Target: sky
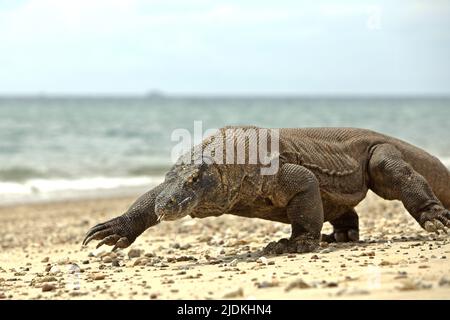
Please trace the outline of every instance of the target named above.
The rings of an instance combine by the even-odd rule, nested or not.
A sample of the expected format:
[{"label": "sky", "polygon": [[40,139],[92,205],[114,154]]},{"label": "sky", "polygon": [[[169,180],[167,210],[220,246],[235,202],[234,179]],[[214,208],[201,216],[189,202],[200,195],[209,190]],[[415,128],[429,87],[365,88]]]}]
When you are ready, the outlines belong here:
[{"label": "sky", "polygon": [[155,90],[170,94],[214,94],[383,95],[450,95],[450,1],[432,0],[360,1],[321,1],[209,0],[11,0],[0,2],[0,94],[144,94]]}]

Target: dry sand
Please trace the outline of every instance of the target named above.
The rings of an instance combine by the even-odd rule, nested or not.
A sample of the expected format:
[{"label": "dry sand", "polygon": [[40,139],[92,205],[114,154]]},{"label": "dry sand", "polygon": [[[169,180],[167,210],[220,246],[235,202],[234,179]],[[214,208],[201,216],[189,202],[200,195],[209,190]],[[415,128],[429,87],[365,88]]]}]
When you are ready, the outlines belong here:
[{"label": "dry sand", "polygon": [[[290,226],[282,224],[226,215],[218,218],[196,219],[187,218],[174,222],[167,222],[148,230],[128,249],[110,255],[108,246],[96,251],[94,243],[83,249],[80,244],[88,227],[120,214],[134,199],[106,199],[16,206],[0,208],[0,298],[7,299],[219,299],[223,298],[260,299],[450,299],[450,238],[446,235],[430,235],[423,231],[398,202],[386,202],[371,194],[359,207],[362,243],[324,245],[317,253],[260,257],[260,250],[270,241],[289,236]],[[330,226],[326,224],[325,231],[330,231]]]}]

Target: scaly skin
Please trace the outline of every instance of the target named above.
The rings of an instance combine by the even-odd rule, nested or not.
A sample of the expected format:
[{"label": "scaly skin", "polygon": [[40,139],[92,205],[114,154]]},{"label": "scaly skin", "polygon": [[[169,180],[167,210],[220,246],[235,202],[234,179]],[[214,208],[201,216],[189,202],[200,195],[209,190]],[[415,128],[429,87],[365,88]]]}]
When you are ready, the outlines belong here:
[{"label": "scaly skin", "polygon": [[[188,215],[199,218],[228,214],[276,221],[292,224],[291,238],[269,243],[264,252],[270,254],[279,254],[289,252],[312,252],[318,247],[320,240],[332,242],[359,241],[358,215],[353,208],[364,199],[369,189],[385,199],[402,201],[408,211],[424,229],[430,232],[446,231],[450,224],[450,172],[440,161],[423,150],[400,140],[368,130],[351,128],[307,128],[303,129],[279,129],[279,169],[275,175],[261,175],[261,164],[231,164],[203,163],[175,164],[168,173],[164,182],[138,199],[125,214],[92,228],[87,234],[83,244],[88,244],[92,239],[101,240],[97,246],[105,244],[114,246],[113,250],[127,247],[145,230],[163,220],[175,220]],[[228,129],[241,129],[235,136],[237,144],[244,145],[248,152],[248,142],[256,138],[244,135],[246,129],[262,130],[255,127],[228,127],[220,130],[219,134]],[[212,147],[225,152],[225,147],[219,143],[221,136],[217,134],[201,143],[203,150]],[[328,221],[335,227],[331,235],[320,235],[324,221]],[[202,156],[201,150],[194,148],[192,152],[194,160]]]}]

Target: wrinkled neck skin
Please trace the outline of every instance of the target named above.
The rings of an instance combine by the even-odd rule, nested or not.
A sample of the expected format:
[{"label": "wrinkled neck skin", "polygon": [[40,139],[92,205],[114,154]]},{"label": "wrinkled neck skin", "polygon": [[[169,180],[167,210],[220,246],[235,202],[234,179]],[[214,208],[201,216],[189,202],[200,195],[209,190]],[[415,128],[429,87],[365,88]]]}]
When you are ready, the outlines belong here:
[{"label": "wrinkled neck skin", "polygon": [[[231,212],[235,204],[242,199],[243,194],[242,189],[247,180],[251,177],[251,180],[257,183],[262,182],[263,177],[259,174],[259,169],[257,166],[241,165],[216,165],[216,171],[219,177],[219,182],[213,189],[206,192],[202,200],[189,215],[192,217],[200,218],[212,216],[217,216]],[[261,177],[261,181],[257,180],[259,175]]]},{"label": "wrinkled neck skin", "polygon": [[[159,223],[163,220],[177,220],[188,215],[194,218],[201,218],[211,216],[216,216],[230,212],[235,204],[243,199],[247,198],[252,199],[248,195],[249,189],[253,193],[258,193],[264,183],[265,176],[261,176],[258,166],[240,165],[215,165],[208,168],[210,174],[215,176],[214,185],[209,185],[199,192],[201,194],[195,206],[179,215],[173,216],[169,214],[165,216],[158,215],[156,208],[157,199],[161,199],[169,195],[172,188],[173,190],[173,182],[164,182],[137,199],[124,215],[129,220],[139,221],[139,225],[143,226],[144,230]],[[251,188],[243,187],[251,181]]]}]

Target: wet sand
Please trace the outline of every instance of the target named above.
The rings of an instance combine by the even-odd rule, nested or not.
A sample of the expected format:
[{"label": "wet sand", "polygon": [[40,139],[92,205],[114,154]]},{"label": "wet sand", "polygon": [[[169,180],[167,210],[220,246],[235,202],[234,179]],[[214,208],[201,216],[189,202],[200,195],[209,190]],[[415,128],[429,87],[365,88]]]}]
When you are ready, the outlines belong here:
[{"label": "wet sand", "polygon": [[[217,218],[195,219],[187,218],[174,222],[166,222],[146,231],[131,247],[116,253],[109,253],[110,247],[103,247],[96,251],[94,242],[85,248],[80,247],[83,236],[90,226],[120,214],[132,203],[133,198],[119,198],[25,205],[0,208],[0,299],[220,299],[224,298],[251,299],[450,299],[450,236],[429,234],[422,230],[398,202],[387,202],[371,194],[358,208],[361,226],[361,243],[325,245],[314,253],[276,256],[261,256],[261,250],[268,242],[289,236],[290,227],[283,224],[225,215]],[[332,229],[327,223],[323,231],[328,232]]]}]

